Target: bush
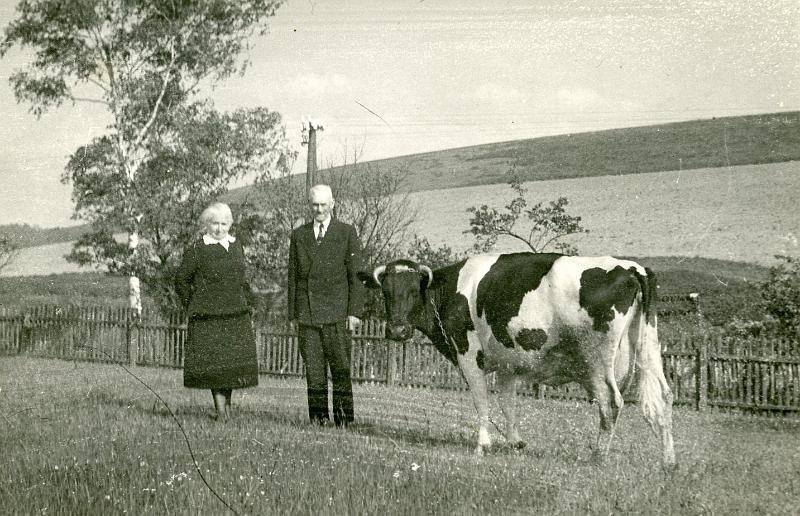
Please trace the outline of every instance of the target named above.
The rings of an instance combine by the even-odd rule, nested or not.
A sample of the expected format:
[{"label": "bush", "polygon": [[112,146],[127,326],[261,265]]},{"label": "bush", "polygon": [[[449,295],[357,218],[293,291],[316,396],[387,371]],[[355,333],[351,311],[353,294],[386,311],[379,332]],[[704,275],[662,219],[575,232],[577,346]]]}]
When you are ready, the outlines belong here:
[{"label": "bush", "polygon": [[434,270],[454,263],[467,257],[467,254],[454,252],[452,248],[446,245],[442,245],[435,247],[424,237],[415,234],[407,252],[409,258],[421,264],[425,264]]},{"label": "bush", "polygon": [[[467,212],[472,214],[469,223],[470,229],[462,232],[472,234],[476,240],[472,248],[478,252],[491,252],[500,237],[508,237],[524,242],[533,253],[547,252],[552,246],[553,251],[569,255],[578,255],[578,248],[572,244],[562,240],[569,236],[589,232],[581,226],[581,217],[568,215],[565,207],[570,203],[566,197],[561,197],[545,206],[540,202],[529,208],[526,198],[527,190],[522,184],[516,171],[512,169],[509,173],[509,185],[516,195],[502,210],[486,205],[467,207]],[[523,213],[527,217],[529,226],[526,231],[515,227]]]},{"label": "bush", "polygon": [[660,297],[675,295],[685,295],[691,292],[699,293],[698,307],[708,323],[714,326],[724,326],[736,318],[740,320],[760,320],[764,318],[761,298],[758,286],[742,279],[727,277],[722,277],[704,272],[682,269],[669,269],[661,271],[657,271]]},{"label": "bush", "polygon": [[781,336],[792,337],[800,336],[800,259],[783,255],[775,255],[782,262],[770,268],[768,278],[760,286],[760,293],[763,300],[766,313],[774,323],[776,330]]}]

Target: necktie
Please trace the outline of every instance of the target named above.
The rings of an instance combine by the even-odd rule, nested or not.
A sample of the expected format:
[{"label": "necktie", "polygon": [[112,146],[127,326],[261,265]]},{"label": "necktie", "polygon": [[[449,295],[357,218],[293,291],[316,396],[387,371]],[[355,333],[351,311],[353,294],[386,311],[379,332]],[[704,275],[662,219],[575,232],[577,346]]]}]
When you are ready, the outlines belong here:
[{"label": "necktie", "polygon": [[320,222],[316,240],[317,245],[321,244],[324,236],[324,225]]}]

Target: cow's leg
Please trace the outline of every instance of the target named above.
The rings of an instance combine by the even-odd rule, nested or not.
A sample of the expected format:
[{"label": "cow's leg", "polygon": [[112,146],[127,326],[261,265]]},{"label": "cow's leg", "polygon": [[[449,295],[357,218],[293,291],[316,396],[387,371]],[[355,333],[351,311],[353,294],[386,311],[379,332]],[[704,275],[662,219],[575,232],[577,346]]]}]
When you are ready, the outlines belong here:
[{"label": "cow's leg", "polygon": [[479,340],[474,332],[467,332],[469,347],[466,354],[457,353],[458,363],[468,385],[478,416],[478,444],[474,454],[480,456],[491,447],[491,439],[488,430],[489,419],[488,414],[488,393],[486,379],[483,370],[479,368],[476,360],[477,350],[481,349]]},{"label": "cow's leg", "polygon": [[[624,344],[626,348],[625,353],[620,353],[620,346],[616,347],[617,351],[607,366],[605,376],[605,382],[610,394],[611,410],[611,437],[613,438],[614,429],[620,414],[624,406],[624,399],[616,379],[619,378],[624,384],[627,378],[629,369],[628,365],[630,360],[627,350],[627,340]],[[618,361],[622,363],[617,364]]]},{"label": "cow's leg", "polygon": [[616,381],[613,357],[609,357],[606,364],[597,370],[592,380],[590,389],[594,399],[597,401],[600,415],[600,425],[594,452],[596,457],[601,459],[608,454],[614,436],[616,424],[624,404],[624,400]]},{"label": "cow's leg", "polygon": [[605,381],[610,403],[610,422],[607,422],[610,427],[605,444],[605,448],[601,451],[605,456],[609,452],[611,443],[614,437],[616,425],[618,419],[621,411],[624,406],[624,399],[617,385],[613,369],[608,369],[606,373]]},{"label": "cow's leg", "polygon": [[499,400],[500,406],[506,418],[507,426],[506,438],[509,444],[518,449],[524,448],[526,444],[519,436],[516,408],[516,391],[517,377],[513,372],[505,370],[497,371],[497,385],[499,392]]},{"label": "cow's leg", "polygon": [[590,388],[590,395],[597,404],[599,409],[600,423],[596,443],[593,454],[597,460],[603,460],[608,451],[610,444],[610,440],[613,435],[613,422],[614,418],[611,401],[612,395],[603,374],[599,372],[592,380]]}]

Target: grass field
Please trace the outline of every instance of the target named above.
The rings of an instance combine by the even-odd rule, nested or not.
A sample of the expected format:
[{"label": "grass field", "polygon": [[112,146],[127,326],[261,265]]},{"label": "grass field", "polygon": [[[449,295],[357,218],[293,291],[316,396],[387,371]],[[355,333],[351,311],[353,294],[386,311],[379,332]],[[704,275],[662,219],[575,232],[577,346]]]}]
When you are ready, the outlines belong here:
[{"label": "grass field", "polygon": [[67,262],[65,258],[72,250],[73,242],[60,242],[37,246],[21,248],[11,263],[1,271],[0,276],[46,275],[51,274],[80,273],[91,271],[93,269],[83,267]]},{"label": "grass field", "polygon": [[[211,420],[210,394],[183,389],[180,370],[134,368],[133,372],[165,400],[185,431],[201,473],[214,491],[239,514],[770,514],[795,514],[800,496],[800,422],[675,410],[675,437],[679,468],[669,476],[660,471],[658,445],[633,406],[623,413],[609,457],[602,466],[590,460],[598,416],[588,403],[539,401],[521,397],[522,435],[529,445],[520,453],[500,447],[482,459],[471,456],[475,440],[472,404],[467,393],[355,386],[357,425],[348,431],[311,427],[304,423],[304,383],[262,377],[260,387],[235,393],[236,419],[224,425]],[[226,509],[199,476],[180,427],[146,387],[117,366],[3,356],[0,361],[3,436],[0,446],[4,472],[0,479],[1,512],[12,514],[226,514]],[[492,403],[492,418],[503,427],[497,404]]]},{"label": "grass field", "polygon": [[[568,213],[581,216],[583,225],[591,232],[573,239],[582,254],[608,254],[644,257],[671,256],[712,258],[765,265],[775,265],[774,254],[797,254],[800,222],[796,201],[800,191],[800,161],[762,165],[541,181],[526,183],[529,205],[566,196],[569,200]],[[427,238],[434,245],[446,244],[458,252],[470,248],[474,237],[461,233],[469,228],[469,215],[465,208],[484,204],[501,208],[512,199],[513,193],[506,183],[411,193],[410,200],[420,211],[411,231]],[[22,249],[20,255],[1,275],[9,276],[86,271],[66,262],[63,257],[72,248],[69,242]],[[496,248],[500,251],[523,250],[523,245],[510,240],[501,240]]]},{"label": "grass field", "polygon": [[[540,201],[546,202],[565,195],[569,200],[568,213],[582,216],[582,225],[591,231],[572,240],[583,255],[604,254],[645,257],[660,256],[704,257],[768,265],[775,265],[774,254],[797,254],[800,223],[797,201],[800,190],[800,161],[765,165],[751,165],[734,167],[529,182],[527,199],[530,206]],[[433,245],[446,244],[458,252],[469,248],[474,241],[473,236],[461,234],[470,227],[466,207],[487,204],[501,209],[515,196],[508,185],[485,185],[415,193],[410,198],[421,210],[411,230],[428,238]],[[524,250],[523,244],[510,240],[503,240],[498,242],[497,251]],[[520,220],[520,231],[526,228]]]}]

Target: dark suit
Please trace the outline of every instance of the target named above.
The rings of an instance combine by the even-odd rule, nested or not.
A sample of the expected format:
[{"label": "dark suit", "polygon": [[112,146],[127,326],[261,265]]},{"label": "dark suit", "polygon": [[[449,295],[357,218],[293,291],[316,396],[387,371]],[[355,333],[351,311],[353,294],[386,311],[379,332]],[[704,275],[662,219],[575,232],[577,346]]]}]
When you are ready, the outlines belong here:
[{"label": "dark suit", "polygon": [[291,237],[288,271],[288,317],[297,322],[300,347],[306,370],[309,415],[312,422],[321,422],[329,419],[327,397],[327,367],[330,367],[333,386],[333,401],[334,421],[338,426],[353,422],[353,402],[350,366],[351,340],[345,323],[349,315],[359,316],[362,309],[362,287],[357,275],[361,262],[361,245],[354,227],[331,218],[321,243],[316,242],[313,223],[306,224],[294,230]]}]

